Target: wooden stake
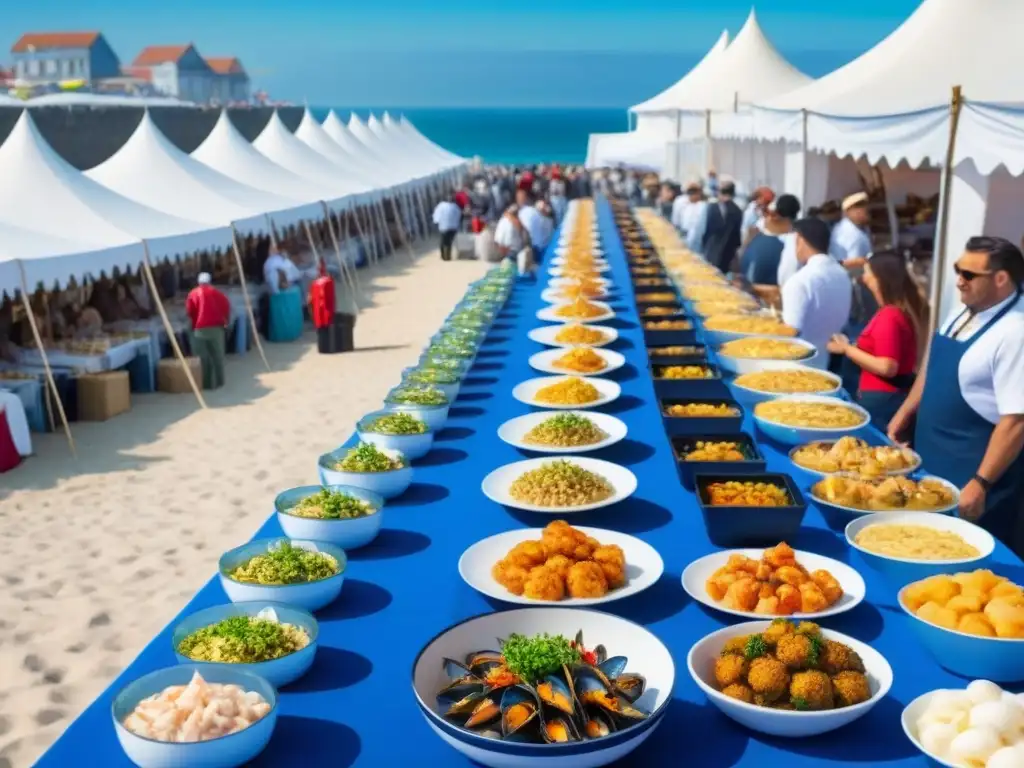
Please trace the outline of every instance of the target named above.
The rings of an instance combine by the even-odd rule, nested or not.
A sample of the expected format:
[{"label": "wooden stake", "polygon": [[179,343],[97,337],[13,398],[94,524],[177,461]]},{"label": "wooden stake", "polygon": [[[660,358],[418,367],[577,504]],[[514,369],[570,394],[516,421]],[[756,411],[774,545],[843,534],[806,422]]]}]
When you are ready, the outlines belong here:
[{"label": "wooden stake", "polygon": [[945,279],[945,255],[948,243],[948,229],[952,178],[954,173],[956,143],[959,124],[963,103],[962,87],[957,85],[952,88],[950,107],[950,118],[949,131],[942,182],[940,207],[933,258],[928,339],[935,333],[940,318],[939,305],[941,301],[943,283]]},{"label": "wooden stake", "polygon": [[[341,248],[349,238],[347,224],[349,212],[345,211],[338,214],[338,229],[336,241],[338,244],[339,255]],[[362,293],[361,282],[356,264],[354,263],[348,266],[350,281],[359,295]],[[330,224],[331,220],[328,216],[328,223]],[[346,226],[341,226],[344,221]]]},{"label": "wooden stake", "polygon": [[378,212],[382,228],[385,234],[392,253],[398,250],[396,246],[389,226],[388,225],[383,199],[379,199],[377,202]]},{"label": "wooden stake", "polygon": [[346,268],[342,254],[338,238],[336,237],[329,213],[324,205],[327,216],[327,222],[330,235],[334,248],[337,260],[345,283],[352,295],[353,301],[357,314],[361,313],[361,309],[358,302],[358,295],[356,286]]},{"label": "wooden stake", "polygon": [[243,292],[243,299],[247,312],[247,316],[250,323],[256,347],[268,372],[272,370],[264,351],[260,337],[258,327],[247,286],[247,282],[244,273],[244,267],[237,241],[237,231],[232,223],[232,249],[234,253],[240,281]]},{"label": "wooden stake", "polygon": [[57,407],[65,434],[73,457],[78,458],[75,444],[61,399],[55,381],[30,301],[26,277],[23,265],[19,259],[18,264],[20,272],[21,292],[23,302],[33,336],[39,350],[50,392]]},{"label": "wooden stake", "polygon": [[375,263],[371,246],[366,240],[360,222],[358,212],[358,208],[352,209],[352,219],[355,225],[357,235],[366,248],[368,258],[370,261],[371,265]]},{"label": "wooden stake", "polygon": [[154,277],[152,273],[148,244],[144,238],[142,242],[144,260],[143,265],[148,284],[160,315],[169,340],[176,355],[183,368],[190,385],[202,409],[206,409],[207,405],[201,391],[194,378],[187,360],[183,354],[179,345],[172,325],[161,300]]},{"label": "wooden stake", "polygon": [[389,198],[392,210],[395,216],[396,224],[399,233],[399,237],[406,249],[410,263],[415,263],[415,254],[410,241],[406,234],[406,231],[402,219],[402,213],[396,204],[393,198]]}]

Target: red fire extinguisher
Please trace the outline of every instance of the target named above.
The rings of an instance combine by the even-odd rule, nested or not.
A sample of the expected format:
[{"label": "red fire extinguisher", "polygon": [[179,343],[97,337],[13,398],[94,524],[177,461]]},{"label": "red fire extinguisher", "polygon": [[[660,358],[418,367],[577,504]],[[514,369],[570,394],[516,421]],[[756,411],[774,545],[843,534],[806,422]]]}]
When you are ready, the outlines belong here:
[{"label": "red fire extinguisher", "polygon": [[325,263],[321,260],[319,266],[319,277],[315,279],[311,285],[309,293],[309,300],[313,324],[318,329],[322,329],[331,325],[335,311],[335,286],[333,278],[327,273]]}]

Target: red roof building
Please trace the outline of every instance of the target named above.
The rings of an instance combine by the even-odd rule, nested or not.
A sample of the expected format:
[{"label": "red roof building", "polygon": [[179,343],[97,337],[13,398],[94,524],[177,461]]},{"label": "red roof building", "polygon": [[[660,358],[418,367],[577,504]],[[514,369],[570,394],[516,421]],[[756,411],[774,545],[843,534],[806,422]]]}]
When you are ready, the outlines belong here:
[{"label": "red roof building", "polygon": [[121,68],[118,57],[100,32],[92,31],[76,32],[32,32],[23,34],[14,44],[11,49],[16,81],[30,85],[41,85],[71,80],[82,80],[91,83],[107,78],[119,77]]}]

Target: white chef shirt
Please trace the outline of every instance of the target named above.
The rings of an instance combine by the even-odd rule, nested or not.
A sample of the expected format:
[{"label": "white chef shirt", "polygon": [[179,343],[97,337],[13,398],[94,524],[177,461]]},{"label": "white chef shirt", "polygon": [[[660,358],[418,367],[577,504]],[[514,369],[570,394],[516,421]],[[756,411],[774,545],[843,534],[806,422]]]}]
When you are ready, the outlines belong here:
[{"label": "white chef shirt", "polygon": [[440,232],[452,231],[458,229],[461,221],[461,211],[458,206],[454,202],[443,200],[435,208],[432,219]]},{"label": "white chef shirt", "polygon": [[283,271],[287,280],[290,285],[300,281],[303,274],[298,267],[289,259],[278,253],[272,253],[267,259],[264,265],[264,281],[270,293],[275,294],[279,292],[279,285],[278,272]]},{"label": "white chef shirt", "polygon": [[867,233],[855,225],[850,219],[843,217],[832,230],[829,251],[834,258],[841,262],[854,258],[867,258],[872,250],[870,239]]},{"label": "white chef shirt", "polygon": [[494,241],[497,246],[508,248],[513,255],[519,252],[523,247],[523,237],[506,215],[503,215],[498,222],[495,232]]},{"label": "white chef shirt", "polygon": [[701,253],[703,248],[703,236],[706,226],[707,201],[693,201],[686,200],[685,205],[680,209],[677,223],[675,206],[673,212],[673,223],[685,233],[684,237],[687,248],[696,253]]},{"label": "white chef shirt", "polygon": [[519,212],[519,219],[530,236],[531,244],[541,250],[545,249],[550,241],[553,231],[553,222],[532,206],[523,206]]},{"label": "white chef shirt", "polygon": [[852,283],[845,269],[829,256],[818,254],[811,257],[807,262],[783,287],[781,292],[783,322],[799,330],[801,338],[815,345],[819,354],[807,364],[818,369],[827,369],[829,357],[827,344],[833,335],[841,332],[849,320],[852,298]]},{"label": "white chef shirt", "polygon": [[[1024,297],[1008,313],[995,324],[966,351],[960,361],[958,378],[962,395],[969,406],[983,418],[995,425],[1003,415],[1024,414]],[[1017,299],[1012,297],[998,305],[975,315],[957,335],[957,341],[967,341],[1005,306]],[[955,320],[965,310],[962,305],[954,309],[941,328],[941,332],[946,335],[959,328],[965,319]],[[933,382],[926,379],[925,386],[941,386],[942,382]]]},{"label": "white chef shirt", "polygon": [[780,259],[777,275],[777,283],[780,288],[785,285],[788,280],[799,271],[800,265],[796,255],[796,234],[792,232],[779,235],[783,243],[783,250]]}]

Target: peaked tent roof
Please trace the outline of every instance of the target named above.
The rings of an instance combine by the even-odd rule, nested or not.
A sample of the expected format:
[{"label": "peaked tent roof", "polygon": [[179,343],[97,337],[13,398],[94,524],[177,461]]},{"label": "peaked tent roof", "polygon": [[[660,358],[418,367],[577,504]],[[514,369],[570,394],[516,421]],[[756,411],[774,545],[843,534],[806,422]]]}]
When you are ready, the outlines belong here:
[{"label": "peaked tent roof", "polygon": [[630,112],[643,113],[649,113],[678,110],[690,108],[689,84],[694,76],[701,71],[712,66],[717,58],[725,51],[729,43],[729,35],[728,30],[723,30],[717,41],[697,64],[673,85],[651,98],[630,108]]},{"label": "peaked tent roof", "polygon": [[411,137],[413,141],[420,142],[436,154],[443,160],[454,166],[465,164],[467,160],[432,141],[418,130],[413,123],[403,116],[396,121],[385,111],[382,122],[386,129],[394,129]]},{"label": "peaked tent roof", "polygon": [[346,180],[354,185],[364,189],[377,191],[381,189],[381,185],[367,175],[346,151],[329,136],[307,107],[304,111],[303,117],[293,136],[298,139],[315,151],[324,156],[344,170]]},{"label": "peaked tent roof", "polygon": [[391,148],[391,151],[401,156],[415,160],[421,167],[428,168],[431,173],[443,170],[447,164],[442,162],[436,155],[423,145],[415,141],[409,136],[395,131],[387,130],[375,115],[371,114],[365,122],[367,131],[378,137],[382,144]]},{"label": "peaked tent roof", "polygon": [[156,127],[147,111],[128,141],[109,159],[85,173],[88,177],[133,200],[171,214],[210,224],[238,223],[241,229],[258,230],[265,228],[264,213],[293,207],[289,200],[245,185],[230,178],[194,159],[174,146]]},{"label": "peaked tent roof", "polygon": [[[385,135],[371,127],[369,122],[365,123],[356,115],[352,114],[348,126],[351,132],[364,143],[377,147],[379,152],[383,154],[394,162],[408,168],[419,177],[434,175],[440,170],[436,161],[426,159],[418,152],[411,149],[403,142],[397,141],[393,134]],[[378,122],[373,117],[373,123]]]},{"label": "peaked tent roof", "polygon": [[377,174],[382,183],[391,184],[405,183],[412,180],[413,176],[390,162],[384,154],[380,153],[376,147],[368,145],[353,134],[332,109],[322,125],[325,133],[334,141],[351,154],[364,159],[364,165]]}]

